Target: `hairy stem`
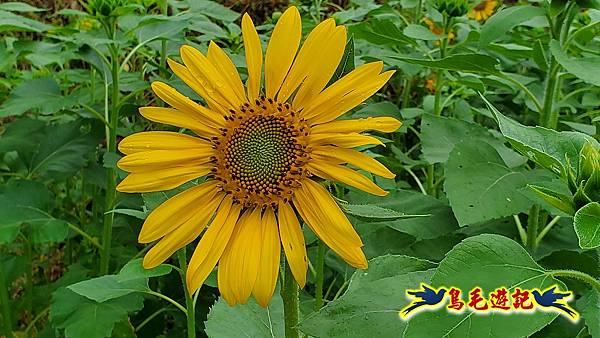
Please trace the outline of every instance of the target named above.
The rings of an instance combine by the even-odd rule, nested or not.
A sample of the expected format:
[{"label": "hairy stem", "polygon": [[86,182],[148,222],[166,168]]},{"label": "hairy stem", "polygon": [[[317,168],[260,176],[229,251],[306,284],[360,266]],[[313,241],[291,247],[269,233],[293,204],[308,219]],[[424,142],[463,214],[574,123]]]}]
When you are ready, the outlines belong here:
[{"label": "hairy stem", "polygon": [[315,311],[319,310],[324,304],[323,297],[324,269],[324,258],[326,250],[326,246],[322,240],[318,240],[318,247],[316,265],[316,275],[315,306],[314,304]]},{"label": "hairy stem", "polygon": [[593,287],[598,291],[600,291],[600,281],[589,275],[580,271],[572,270],[552,270],[548,273],[554,277],[565,277],[579,280]]},{"label": "hairy stem", "polygon": [[299,310],[298,287],[291,271],[289,264],[285,263],[285,272],[281,294],[283,300],[284,310],[284,315],[285,337],[288,338],[299,338],[299,332],[297,328],[299,317]]},{"label": "hairy stem", "polygon": [[187,284],[185,276],[187,269],[187,263],[186,250],[185,246],[178,251],[178,258],[180,265],[180,274],[184,291],[186,301],[186,305],[187,327],[187,333],[188,338],[196,338],[195,319],[195,305],[193,300],[187,289]]}]

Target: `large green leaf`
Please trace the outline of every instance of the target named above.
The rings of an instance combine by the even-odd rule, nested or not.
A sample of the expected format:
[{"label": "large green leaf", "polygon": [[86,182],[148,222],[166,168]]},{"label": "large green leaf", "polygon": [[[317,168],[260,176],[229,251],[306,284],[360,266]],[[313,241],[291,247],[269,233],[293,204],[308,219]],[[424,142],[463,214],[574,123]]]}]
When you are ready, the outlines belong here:
[{"label": "large green leaf", "polygon": [[166,265],[162,265],[152,269],[144,269],[142,265],[142,259],[137,259],[129,262],[123,267],[117,275],[106,275],[96,278],[83,281],[66,287],[76,293],[97,302],[104,302],[137,292],[145,292],[150,290],[148,284],[148,278],[165,275],[171,272],[171,267]]},{"label": "large green leaf", "polygon": [[349,33],[353,34],[356,39],[361,39],[377,45],[395,45],[399,46],[412,45],[416,45],[416,42],[404,35],[398,26],[390,20],[384,19],[385,20],[375,19],[369,22],[364,22],[354,25],[348,27]]},{"label": "large green leaf", "polygon": [[276,289],[268,308],[263,308],[256,303],[252,298],[247,304],[231,307],[221,298],[211,307],[205,326],[206,335],[212,338],[247,337],[284,337],[284,328],[283,301]]},{"label": "large green leaf", "polygon": [[594,338],[600,338],[600,291],[593,289],[588,292],[578,300],[577,305],[580,310],[581,314],[585,321],[588,329],[589,334]]},{"label": "large green leaf", "polygon": [[600,246],[600,203],[596,202],[592,202],[584,206],[577,211],[574,217],[574,227],[579,240],[579,247],[586,249],[592,249]]},{"label": "large green leaf", "polygon": [[510,142],[515,149],[535,162],[561,176],[566,177],[567,169],[576,170],[580,150],[587,141],[599,147],[598,142],[589,136],[578,132],[561,132],[537,126],[533,127],[525,126],[503,115],[488,101],[483,98],[491,111],[495,116],[502,133]]},{"label": "large green leaf", "polygon": [[12,11],[17,12],[41,12],[46,11],[48,10],[42,8],[34,7],[26,3],[20,2],[8,2],[0,4],[0,10]]},{"label": "large green leaf", "polygon": [[49,30],[53,28],[53,26],[34,20],[0,9],[0,32],[23,31],[39,32],[43,32]]},{"label": "large green leaf", "polygon": [[188,2],[190,6],[190,10],[194,12],[198,12],[202,14],[224,22],[225,23],[229,23],[234,21],[239,18],[240,14],[218,3],[213,1],[203,0],[194,0]]},{"label": "large green leaf", "polygon": [[352,276],[347,292],[338,299],[328,304],[319,311],[308,316],[299,325],[302,332],[315,337],[399,337],[406,327],[407,323],[399,319],[399,312],[409,302],[405,296],[403,290],[416,287],[422,282],[428,282],[433,273],[434,264],[428,261],[405,256],[381,256],[370,261],[368,270],[357,270]]},{"label": "large green leaf", "polygon": [[0,108],[0,117],[16,115],[21,115],[26,112],[33,110],[39,111],[45,114],[51,114],[63,109],[69,108],[76,104],[76,97],[67,96],[63,96],[58,85],[54,79],[50,77],[46,77],[30,80],[26,80],[13,89],[9,98]]},{"label": "large green leaf", "polygon": [[390,56],[391,58],[412,64],[420,65],[432,68],[485,74],[500,74],[496,67],[499,65],[499,61],[493,57],[481,54],[455,54],[439,60],[418,59],[400,56]]},{"label": "large green leaf", "polygon": [[539,171],[529,172],[509,168],[494,148],[486,143],[473,138],[458,144],[451,153],[447,163],[446,176],[444,187],[455,215],[461,226],[512,215],[525,211],[534,203],[519,190],[536,181],[544,180]]},{"label": "large green leaf", "polygon": [[560,44],[554,40],[550,44],[550,49],[553,55],[560,65],[564,67],[569,72],[588,83],[596,86],[600,86],[600,57],[589,57],[573,58],[569,56],[561,49]]},{"label": "large green leaf", "polygon": [[451,118],[426,114],[422,116],[421,131],[421,140],[423,157],[430,163],[441,163],[446,162],[450,153],[456,144],[469,139],[475,139],[488,144],[495,148],[509,167],[514,167],[524,163],[527,160],[505,146],[504,142],[495,137],[485,128],[477,124]]},{"label": "large green leaf", "polygon": [[546,13],[542,7],[526,6],[511,6],[499,11],[490,18],[486,22],[481,29],[480,41],[480,45],[484,46],[500,38],[505,33],[514,27],[537,16],[542,16]]},{"label": "large green leaf", "polygon": [[[550,276],[545,270],[534,261],[524,248],[512,240],[499,235],[485,234],[466,239],[449,252],[437,269],[431,279],[431,285],[435,287],[448,286],[459,288],[465,293],[477,286],[488,292],[503,286],[512,291],[516,287],[523,289],[544,289],[557,283],[564,290],[564,285]],[[491,313],[484,315],[479,315],[468,310],[461,314],[448,313],[445,309],[415,315],[410,321],[407,329],[404,333],[404,337],[489,337],[506,338],[530,336],[554,320],[559,314],[539,311],[526,316]]]}]

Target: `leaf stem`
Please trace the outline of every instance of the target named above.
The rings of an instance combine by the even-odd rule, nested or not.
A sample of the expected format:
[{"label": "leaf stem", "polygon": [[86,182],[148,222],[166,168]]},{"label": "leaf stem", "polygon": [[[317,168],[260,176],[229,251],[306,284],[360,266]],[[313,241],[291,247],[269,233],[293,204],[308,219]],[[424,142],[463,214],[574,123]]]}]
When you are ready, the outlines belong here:
[{"label": "leaf stem", "polygon": [[522,225],[522,224],[518,215],[513,215],[514,220],[518,230],[521,241],[524,246],[527,245],[527,234],[525,230]]},{"label": "leaf stem", "polygon": [[536,241],[537,243],[537,245],[539,245],[544,237],[559,220],[560,220],[561,216],[555,216],[543,229],[539,234]]},{"label": "leaf stem", "polygon": [[537,243],[536,239],[538,235],[539,219],[540,206],[536,204],[531,207],[529,213],[527,228],[527,242],[529,247],[534,250],[537,248]]},{"label": "leaf stem", "polygon": [[582,281],[591,286],[600,292],[600,281],[589,275],[583,272],[574,270],[570,270],[564,269],[566,270],[551,270],[548,272],[551,276],[556,277],[565,277],[575,279]]},{"label": "leaf stem", "polygon": [[314,307],[315,311],[318,311],[323,305],[323,294],[324,272],[324,258],[326,250],[326,247],[323,241],[319,239],[318,242],[316,268],[315,302]]},{"label": "leaf stem", "polygon": [[195,305],[193,300],[187,289],[187,284],[185,276],[187,269],[187,263],[186,248],[185,246],[179,250],[177,254],[181,269],[180,274],[185,295],[186,305],[187,313],[186,311],[187,321],[187,333],[188,338],[196,338],[195,317]]},{"label": "leaf stem", "polygon": [[4,270],[4,264],[0,264],[0,301],[2,308],[2,313],[4,333],[7,338],[14,338],[13,333],[11,313],[11,308],[9,302],[8,288],[9,286],[7,282],[6,277]]},{"label": "leaf stem", "polygon": [[299,332],[297,327],[299,319],[299,310],[298,287],[288,263],[284,263],[285,267],[285,273],[281,293],[284,309],[284,315],[285,337],[288,338],[299,338]]}]

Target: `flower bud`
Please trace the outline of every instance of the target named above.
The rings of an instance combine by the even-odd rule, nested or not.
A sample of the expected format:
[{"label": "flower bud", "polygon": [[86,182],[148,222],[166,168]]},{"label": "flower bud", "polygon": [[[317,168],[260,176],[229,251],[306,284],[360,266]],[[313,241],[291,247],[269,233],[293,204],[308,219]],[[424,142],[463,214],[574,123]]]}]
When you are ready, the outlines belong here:
[{"label": "flower bud", "polygon": [[451,17],[459,17],[465,15],[468,11],[469,7],[468,6],[468,0],[437,0],[437,3],[436,3],[438,11],[441,13]]}]

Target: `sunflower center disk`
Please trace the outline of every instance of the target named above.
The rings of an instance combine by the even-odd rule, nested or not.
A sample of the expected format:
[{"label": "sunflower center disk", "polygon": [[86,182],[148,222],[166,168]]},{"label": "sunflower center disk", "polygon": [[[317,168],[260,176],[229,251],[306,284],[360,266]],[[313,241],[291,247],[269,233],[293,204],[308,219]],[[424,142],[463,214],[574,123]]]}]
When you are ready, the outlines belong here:
[{"label": "sunflower center disk", "polygon": [[275,206],[281,200],[288,201],[293,193],[293,189],[299,186],[300,180],[309,174],[302,167],[307,163],[309,154],[307,146],[308,127],[305,121],[299,118],[288,104],[281,104],[269,99],[261,98],[251,104],[247,103],[238,110],[232,110],[231,115],[227,116],[228,126],[221,130],[221,136],[213,139],[217,154],[215,161],[214,177],[222,183],[222,189],[233,196],[235,201],[246,206]]}]

